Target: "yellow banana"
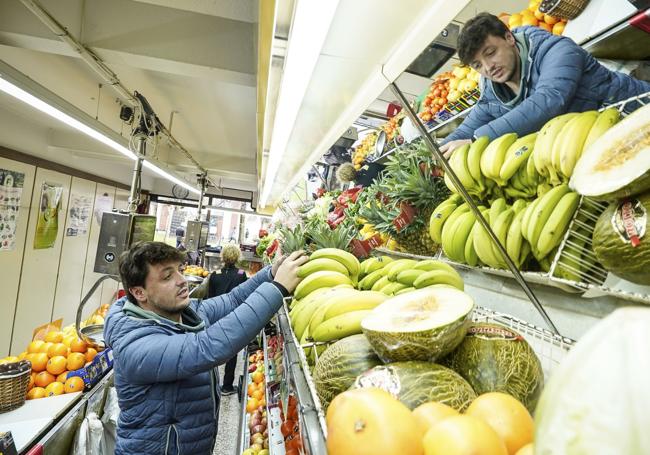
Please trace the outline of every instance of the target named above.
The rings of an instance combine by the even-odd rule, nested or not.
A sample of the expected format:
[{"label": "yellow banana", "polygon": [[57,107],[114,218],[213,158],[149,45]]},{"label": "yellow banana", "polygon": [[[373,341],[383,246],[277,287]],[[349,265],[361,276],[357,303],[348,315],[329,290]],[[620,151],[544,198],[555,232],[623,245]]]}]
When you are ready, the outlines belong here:
[{"label": "yellow banana", "polygon": [[[475,251],[481,262],[490,267],[498,268],[498,261],[492,249],[492,241],[486,229],[477,221],[477,224],[473,230],[473,243]],[[489,221],[489,213],[490,209],[486,209],[483,213],[484,218]]]},{"label": "yellow banana", "polygon": [[465,261],[468,265],[472,267],[476,267],[479,263],[479,259],[477,254],[474,248],[474,231],[477,225],[480,225],[478,221],[475,220],[474,224],[467,238],[466,243],[464,249],[464,257]]},{"label": "yellow banana", "polygon": [[[549,128],[543,136],[540,132],[539,140],[543,140],[541,144],[536,144],[535,148],[539,147],[542,154],[545,173],[538,168],[538,162],[535,163],[537,171],[541,174],[549,176],[549,179],[552,184],[558,184],[560,180],[556,170],[559,169],[559,148],[561,144],[559,140],[563,128],[570,120],[580,114],[576,113],[569,113],[556,117],[547,123],[550,123]],[[558,154],[556,159],[556,144]]]},{"label": "yellow banana", "polygon": [[537,205],[540,202],[541,196],[530,203],[524,211],[524,215],[523,215],[521,224],[522,224],[521,230],[523,235],[524,239],[528,240],[528,232],[529,222],[531,217],[534,212]]},{"label": "yellow banana", "polygon": [[[514,210],[511,207],[499,214],[492,228],[502,246],[506,246],[507,233],[515,214]],[[493,241],[491,244],[494,256],[497,258],[500,268],[506,268],[507,264],[497,245]]]},{"label": "yellow banana", "polygon": [[499,173],[499,176],[502,181],[508,181],[527,161],[533,150],[538,133],[537,132],[519,138],[507,149],[504,161]]},{"label": "yellow banana", "polygon": [[360,310],[337,315],[320,323],[311,333],[313,340],[317,342],[327,342],[340,339],[357,334],[362,334],[361,321],[372,312],[369,310]]},{"label": "yellow banana", "polygon": [[354,311],[367,310],[372,309],[387,299],[386,295],[380,292],[370,291],[361,291],[354,294],[344,294],[330,299],[329,304],[324,316],[324,320],[327,320],[338,315]]},{"label": "yellow banana", "polygon": [[413,268],[415,270],[433,271],[434,270],[445,270],[451,273],[457,273],[455,269],[450,265],[442,261],[433,259],[428,259],[430,260],[426,260],[418,262]]},{"label": "yellow banana", "polygon": [[560,168],[563,176],[569,179],[571,176],[576,163],[582,153],[584,144],[588,135],[598,116],[597,111],[588,111],[581,114],[572,120],[567,124],[567,128],[560,152]]},{"label": "yellow banana", "polygon": [[321,258],[327,258],[335,260],[344,265],[348,269],[350,277],[358,277],[360,269],[359,261],[354,255],[346,251],[334,248],[322,248],[317,250],[310,256],[310,260]]},{"label": "yellow banana", "polygon": [[435,243],[440,244],[442,241],[442,231],[445,223],[458,206],[456,204],[444,202],[436,208],[430,217],[429,226],[429,233],[430,237]]},{"label": "yellow banana", "polygon": [[363,290],[367,290],[371,289],[376,282],[384,276],[384,273],[382,269],[379,269],[365,276],[358,284],[359,289]]},{"label": "yellow banana", "polygon": [[393,282],[388,285],[382,288],[380,292],[381,292],[389,296],[391,296],[403,289],[410,287],[408,285],[397,282]]},{"label": "yellow banana", "polygon": [[533,250],[535,257],[539,259],[540,257],[537,248],[539,238],[544,227],[556,206],[565,194],[566,194],[570,191],[568,185],[564,184],[554,188],[544,195],[536,206],[534,212],[531,216],[528,222],[528,227],[527,238]]},{"label": "yellow banana", "polygon": [[382,278],[375,282],[371,289],[373,291],[381,291],[383,288],[391,283],[388,277],[387,276],[383,276]]},{"label": "yellow banana", "polygon": [[548,175],[547,167],[551,164],[550,153],[552,146],[552,142],[550,142],[550,131],[554,124],[558,122],[559,116],[546,122],[540,131],[537,138],[532,156],[534,165],[537,173],[544,176]]},{"label": "yellow banana", "polygon": [[445,270],[433,270],[422,275],[415,281],[413,287],[419,289],[436,284],[447,284],[455,287],[460,290],[464,290],[464,284],[462,279],[457,272],[451,273]]},{"label": "yellow banana", "polygon": [[609,108],[601,112],[590,130],[583,147],[583,150],[587,150],[591,144],[604,134],[607,130],[620,121],[620,112],[615,108]]},{"label": "yellow banana", "polygon": [[492,227],[496,221],[497,217],[504,211],[508,208],[506,200],[503,198],[499,198],[492,202],[489,211],[489,223]]},{"label": "yellow banana", "polygon": [[522,267],[520,262],[521,256],[522,246],[525,241],[521,235],[522,219],[526,211],[522,210],[517,212],[512,221],[507,232],[505,247],[507,252],[510,257],[516,264],[518,268]]},{"label": "yellow banana", "polygon": [[426,273],[422,270],[418,270],[410,269],[409,270],[405,270],[399,273],[396,278],[396,281],[400,283],[411,287],[413,283],[421,274]]},{"label": "yellow banana", "polygon": [[386,275],[389,279],[389,280],[393,282],[397,280],[397,276],[403,271],[411,269],[415,265],[417,261],[409,259],[402,259],[400,260],[394,261],[392,267],[391,265],[390,271],[387,271]]},{"label": "yellow banana", "polygon": [[313,273],[305,278],[299,283],[294,292],[294,298],[301,299],[317,289],[325,287],[332,287],[341,284],[353,284],[348,276],[338,272],[330,271],[319,271]]},{"label": "yellow banana", "polygon": [[469,205],[465,204],[461,204],[449,217],[443,226],[442,235],[442,240],[441,245],[445,251],[451,247],[452,239],[454,232],[453,228],[457,219],[462,215],[470,210]]},{"label": "yellow banana", "polygon": [[449,160],[449,164],[458,177],[463,186],[467,189],[475,188],[477,184],[472,177],[467,166],[467,156],[470,148],[470,144],[466,144],[454,151],[454,152]]},{"label": "yellow banana", "polygon": [[483,153],[480,161],[481,173],[485,176],[493,180],[498,181],[500,180],[499,173],[508,149],[515,141],[517,137],[517,133],[508,133],[490,142]]},{"label": "yellow banana", "polygon": [[553,209],[552,213],[545,224],[538,239],[537,250],[540,257],[546,256],[560,243],[579,204],[580,197],[577,193],[569,192],[564,195]]},{"label": "yellow banana", "polygon": [[312,259],[298,268],[297,272],[298,278],[304,278],[313,273],[319,271],[334,271],[345,275],[349,275],[348,269],[341,263],[332,259],[326,258]]},{"label": "yellow banana", "polygon": [[452,230],[451,244],[445,250],[445,254],[454,261],[462,263],[466,263],[465,252],[465,248],[468,238],[476,220],[474,213],[470,211],[468,211],[459,216],[457,219]]},{"label": "yellow banana", "polygon": [[474,180],[480,184],[481,184],[484,178],[483,174],[481,172],[480,163],[481,157],[490,141],[488,136],[482,136],[472,143],[468,152],[467,161],[467,165],[469,172]]},{"label": "yellow banana", "polygon": [[358,291],[347,289],[340,289],[336,290],[332,289],[325,293],[317,296],[308,300],[311,296],[304,300],[304,304],[300,306],[300,311],[295,314],[293,328],[297,338],[300,339],[304,333],[305,330],[309,325],[311,318],[316,310],[325,302],[337,296],[350,295],[354,295],[358,294]]}]

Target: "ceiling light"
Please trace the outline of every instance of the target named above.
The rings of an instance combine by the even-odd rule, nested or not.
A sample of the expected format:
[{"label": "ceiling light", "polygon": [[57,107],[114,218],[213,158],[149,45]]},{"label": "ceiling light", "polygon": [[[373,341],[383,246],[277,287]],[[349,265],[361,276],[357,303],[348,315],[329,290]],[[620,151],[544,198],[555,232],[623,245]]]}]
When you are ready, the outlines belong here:
[{"label": "ceiling light", "polygon": [[[0,77],[0,90],[20,100],[42,112],[95,139],[132,160],[136,160],[136,155],[126,147],[97,130],[78,120],[10,82],[2,77]],[[171,182],[183,187],[196,194],[200,194],[200,191],[186,182],[174,176],[148,161],[144,160],[143,165],[155,173]]]},{"label": "ceiling light", "polygon": [[297,117],[300,108],[338,5],[339,0],[332,0],[316,2],[305,0],[298,0],[293,18],[286,58],[274,121],[269,155],[260,202],[261,207],[265,207]]}]

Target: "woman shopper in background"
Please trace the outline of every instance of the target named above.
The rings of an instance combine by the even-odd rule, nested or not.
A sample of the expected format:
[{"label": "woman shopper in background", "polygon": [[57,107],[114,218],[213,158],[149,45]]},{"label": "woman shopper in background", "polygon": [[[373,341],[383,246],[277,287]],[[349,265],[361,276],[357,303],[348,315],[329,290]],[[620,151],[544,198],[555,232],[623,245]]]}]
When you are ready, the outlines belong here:
[{"label": "woman shopper in background", "polygon": [[[221,255],[223,266],[220,273],[213,272],[209,275],[207,298],[215,297],[229,292],[236,287],[246,281],[247,277],[244,271],[236,267],[236,263],[240,260],[241,254],[239,247],[233,244],[227,244],[222,248]],[[223,381],[221,388],[221,394],[225,396],[235,394],[237,391],[233,385],[234,379],[234,374],[237,362],[237,354],[229,359],[225,366]]]}]

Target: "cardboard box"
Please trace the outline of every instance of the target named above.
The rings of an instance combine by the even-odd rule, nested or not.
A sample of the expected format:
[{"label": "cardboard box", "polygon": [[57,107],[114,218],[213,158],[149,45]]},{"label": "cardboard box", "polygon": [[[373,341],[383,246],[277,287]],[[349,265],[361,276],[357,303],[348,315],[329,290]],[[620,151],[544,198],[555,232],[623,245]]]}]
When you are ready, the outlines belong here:
[{"label": "cardboard box", "polygon": [[113,366],[113,358],[112,349],[109,348],[97,354],[91,363],[83,368],[68,373],[68,378],[74,376],[78,376],[82,378],[84,382],[86,391],[88,390],[98,382]]}]

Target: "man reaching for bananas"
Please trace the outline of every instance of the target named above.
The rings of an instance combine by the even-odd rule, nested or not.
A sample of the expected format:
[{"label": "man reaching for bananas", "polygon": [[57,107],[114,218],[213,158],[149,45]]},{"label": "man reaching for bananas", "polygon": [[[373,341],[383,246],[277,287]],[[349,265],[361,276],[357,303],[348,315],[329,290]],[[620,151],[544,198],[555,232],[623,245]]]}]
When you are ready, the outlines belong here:
[{"label": "man reaching for bananas", "polygon": [[520,137],[538,130],[550,119],[568,112],[581,112],[600,108],[604,104],[610,104],[650,91],[650,84],[607,69],[569,38],[557,36],[539,28],[530,26],[521,27],[512,32],[496,16],[486,13],[481,13],[466,23],[458,39],[458,54],[462,63],[473,68],[481,74],[481,98],[460,126],[444,140],[441,150],[448,159],[457,148],[483,136],[488,136],[491,140],[510,132],[516,132]]}]

